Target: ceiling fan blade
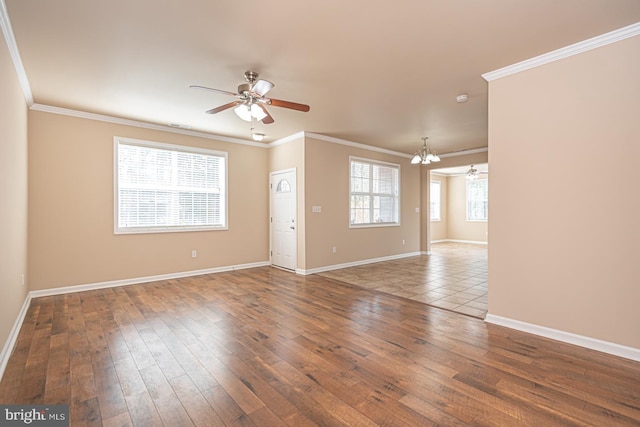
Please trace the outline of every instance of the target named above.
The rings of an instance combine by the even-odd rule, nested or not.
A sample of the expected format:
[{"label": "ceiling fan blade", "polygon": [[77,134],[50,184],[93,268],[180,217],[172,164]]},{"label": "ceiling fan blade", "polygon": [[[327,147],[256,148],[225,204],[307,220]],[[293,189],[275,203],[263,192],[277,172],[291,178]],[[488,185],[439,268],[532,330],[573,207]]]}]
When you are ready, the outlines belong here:
[{"label": "ceiling fan blade", "polygon": [[236,93],[231,92],[223,90],[211,88],[203,86],[195,85],[190,85],[190,88],[215,92],[233,96],[238,96],[238,94]]},{"label": "ceiling fan blade", "polygon": [[254,85],[252,89],[254,93],[255,93],[260,96],[263,96],[270,90],[274,87],[274,84],[268,81],[260,79]]},{"label": "ceiling fan blade", "polygon": [[308,112],[310,110],[310,106],[302,104],[286,101],[271,98],[264,101],[270,105],[296,110],[304,112]]},{"label": "ceiling fan blade", "polygon": [[209,110],[204,113],[209,114],[215,114],[233,107],[243,102],[241,101],[234,101],[229,103]]},{"label": "ceiling fan blade", "polygon": [[267,115],[260,121],[265,124],[269,124],[274,123],[274,120],[267,110],[262,104],[258,103],[253,105],[256,105],[263,110],[262,111]]}]

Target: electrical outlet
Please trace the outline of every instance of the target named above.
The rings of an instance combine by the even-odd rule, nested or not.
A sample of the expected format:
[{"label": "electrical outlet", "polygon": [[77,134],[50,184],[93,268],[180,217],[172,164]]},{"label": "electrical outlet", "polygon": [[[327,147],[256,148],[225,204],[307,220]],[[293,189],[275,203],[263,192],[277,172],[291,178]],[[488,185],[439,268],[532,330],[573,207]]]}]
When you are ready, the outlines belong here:
[{"label": "electrical outlet", "polygon": [[192,250],[191,255],[192,258],[196,258],[197,256],[197,252],[196,250]]},{"label": "electrical outlet", "polygon": [[25,283],[25,276],[23,272],[21,275],[21,283],[24,287]]},{"label": "electrical outlet", "polygon": [[333,246],[332,249],[332,253],[336,254],[335,253],[337,252],[337,250],[336,246]]},{"label": "electrical outlet", "polygon": [[406,242],[405,243],[405,239],[404,240],[403,238],[402,243],[404,246]]}]

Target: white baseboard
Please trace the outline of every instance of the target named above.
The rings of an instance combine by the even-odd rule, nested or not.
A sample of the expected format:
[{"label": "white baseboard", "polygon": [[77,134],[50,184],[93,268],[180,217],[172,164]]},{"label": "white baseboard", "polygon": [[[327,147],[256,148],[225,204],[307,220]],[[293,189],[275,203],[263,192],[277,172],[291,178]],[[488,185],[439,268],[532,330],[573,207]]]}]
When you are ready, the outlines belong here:
[{"label": "white baseboard", "polygon": [[7,339],[0,355],[0,381],[2,378],[12,352],[16,343],[18,336],[31,302],[31,295],[27,293],[25,300]]},{"label": "white baseboard", "polygon": [[78,292],[143,283],[215,273],[265,266],[271,265],[268,261],[228,266],[160,275],[135,278],[64,287],[33,291],[28,293],[21,309],[0,355],[0,380],[1,380],[18,337],[20,329],[33,298]]},{"label": "white baseboard", "polygon": [[455,243],[462,243],[477,244],[486,245],[489,243],[486,241],[479,241],[465,240],[447,239],[444,239],[440,240],[434,240],[430,242],[431,244],[438,243],[444,243],[448,242]]},{"label": "white baseboard", "polygon": [[485,322],[494,324],[525,332],[563,342],[579,346],[636,361],[640,361],[640,349],[634,348],[571,333],[542,326],[490,314],[486,314]]},{"label": "white baseboard", "polygon": [[307,270],[303,269],[296,269],[296,273],[302,275],[309,275],[329,271],[345,268],[369,264],[374,263],[399,259],[409,257],[417,256],[421,255],[421,252],[412,252],[408,253],[383,257],[356,261],[352,262],[332,265],[315,268]]},{"label": "white baseboard", "polygon": [[215,273],[244,269],[271,265],[267,260],[262,262],[252,263],[228,266],[166,274],[110,281],[88,284],[46,289],[47,290],[30,291],[30,297],[32,298],[93,290],[121,286],[165,280]]}]

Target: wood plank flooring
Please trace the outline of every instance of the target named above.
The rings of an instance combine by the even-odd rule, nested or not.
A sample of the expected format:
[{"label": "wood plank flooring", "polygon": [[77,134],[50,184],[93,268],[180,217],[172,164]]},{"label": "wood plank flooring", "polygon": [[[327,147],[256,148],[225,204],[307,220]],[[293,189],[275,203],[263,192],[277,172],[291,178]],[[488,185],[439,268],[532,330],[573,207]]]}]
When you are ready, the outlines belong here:
[{"label": "wood plank flooring", "polygon": [[267,267],[33,299],[0,386],[0,403],[70,404],[71,426],[139,426],[364,426],[489,425],[512,426],[640,426],[640,363],[634,362],[492,325],[481,320],[432,307],[419,302],[315,276],[304,277]]}]

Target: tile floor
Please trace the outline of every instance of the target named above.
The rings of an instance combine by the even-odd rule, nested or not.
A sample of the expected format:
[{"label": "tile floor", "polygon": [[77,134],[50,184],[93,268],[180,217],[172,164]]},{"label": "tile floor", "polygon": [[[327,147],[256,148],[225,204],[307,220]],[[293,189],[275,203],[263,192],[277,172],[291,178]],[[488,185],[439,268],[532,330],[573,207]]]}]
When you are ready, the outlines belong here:
[{"label": "tile floor", "polygon": [[363,287],[423,302],[430,305],[483,319],[487,312],[488,291],[487,286],[487,245],[444,242],[432,244],[432,256],[424,255],[342,269],[319,273],[321,276]]}]

